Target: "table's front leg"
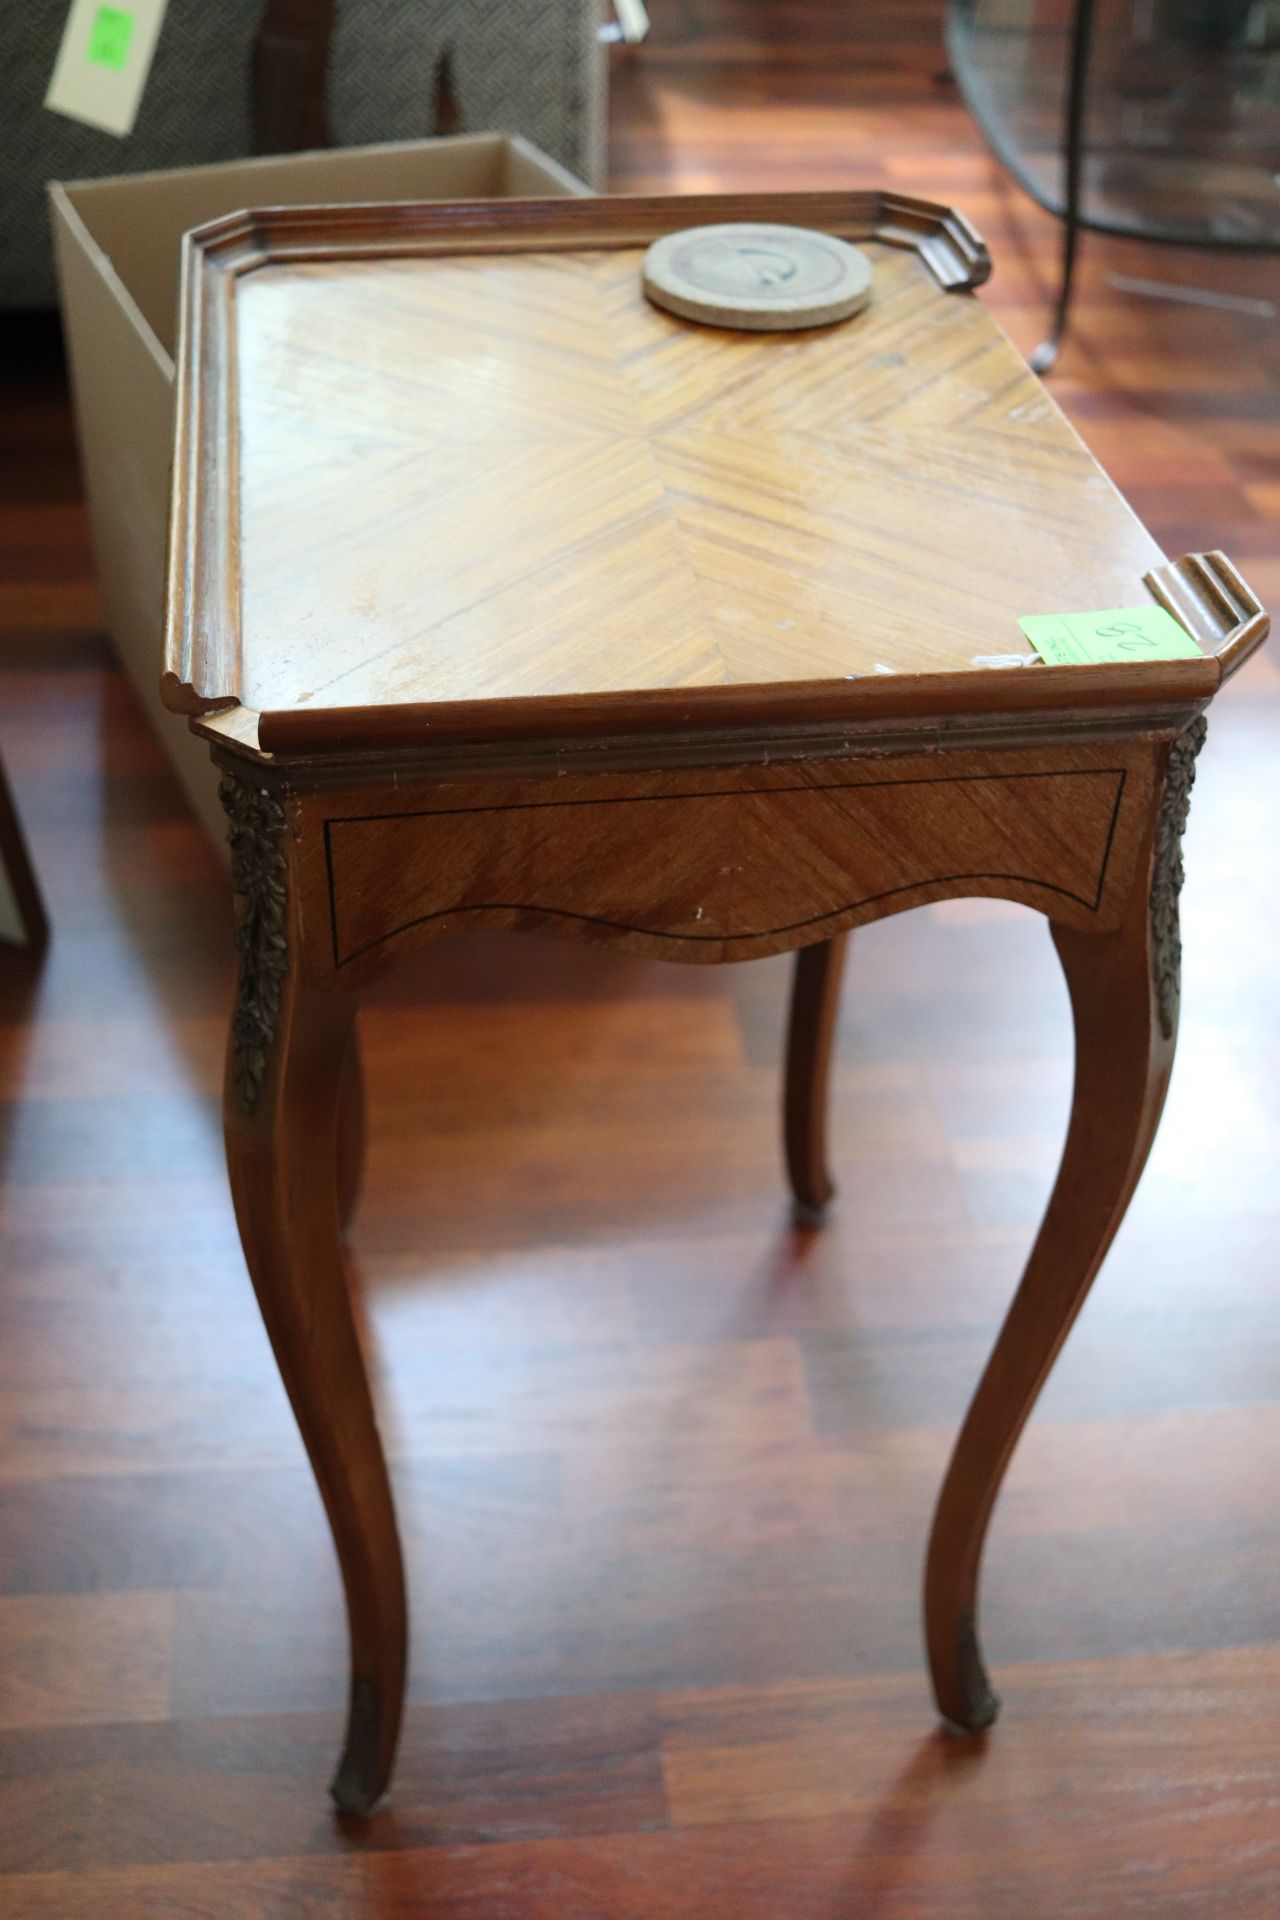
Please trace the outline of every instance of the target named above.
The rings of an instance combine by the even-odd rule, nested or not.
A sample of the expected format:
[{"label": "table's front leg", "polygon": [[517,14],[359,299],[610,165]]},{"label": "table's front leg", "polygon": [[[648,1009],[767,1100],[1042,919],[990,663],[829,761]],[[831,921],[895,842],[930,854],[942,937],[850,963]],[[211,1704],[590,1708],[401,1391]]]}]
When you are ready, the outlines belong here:
[{"label": "table's front leg", "polygon": [[336,1170],[340,1224],[345,1235],[353,1218],[363,1184],[366,1134],[366,1097],[363,1064],[358,1031],[353,1021],[341,1078],[337,1124],[337,1151]]},{"label": "table's front leg", "polygon": [[925,1581],[926,1640],[935,1694],[944,1717],[958,1727],[979,1732],[995,1719],[999,1704],[986,1675],[977,1632],[978,1577],[987,1526],[1012,1452],[1128,1206],[1155,1136],[1173,1061],[1179,997],[1178,892],[1182,878],[1180,846],[1194,762],[1205,728],[1199,720],[1171,746],[1163,792],[1123,922],[1115,932],[1093,933],[1056,925],[1051,929],[1069,987],[1075,1029],[1076,1059],[1072,1106],[1063,1156],[1048,1208],[1020,1284],[960,1434],[940,1495],[929,1543]]},{"label": "table's front leg", "polygon": [[394,1509],[342,1248],[337,1167],[343,1080],[354,1042],[354,996],[305,985],[291,880],[292,858],[283,808],[248,779],[229,778],[222,794],[231,822],[233,884],[241,903],[238,991],[229,1044],[224,1099],[225,1138],[230,1182],[244,1251],[268,1333],[327,1511],[343,1576],[351,1640],[351,1694],[345,1746],[331,1789],[340,1808],[366,1813],[387,1788],[399,1729],[406,1667],[406,1588]]}]

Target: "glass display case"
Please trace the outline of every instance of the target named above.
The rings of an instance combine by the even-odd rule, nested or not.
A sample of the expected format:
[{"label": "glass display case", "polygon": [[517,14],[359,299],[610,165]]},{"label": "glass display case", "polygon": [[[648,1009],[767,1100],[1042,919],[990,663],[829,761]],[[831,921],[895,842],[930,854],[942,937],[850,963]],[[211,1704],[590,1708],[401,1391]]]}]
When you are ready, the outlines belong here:
[{"label": "glass display case", "polygon": [[1280,248],[1280,0],[950,0],[946,32],[951,68],[965,101],[999,158],[1040,205],[1066,220],[1064,281],[1054,335],[1040,355],[1050,364],[1066,315],[1077,230],[1082,227],[1164,241],[1253,250]]}]

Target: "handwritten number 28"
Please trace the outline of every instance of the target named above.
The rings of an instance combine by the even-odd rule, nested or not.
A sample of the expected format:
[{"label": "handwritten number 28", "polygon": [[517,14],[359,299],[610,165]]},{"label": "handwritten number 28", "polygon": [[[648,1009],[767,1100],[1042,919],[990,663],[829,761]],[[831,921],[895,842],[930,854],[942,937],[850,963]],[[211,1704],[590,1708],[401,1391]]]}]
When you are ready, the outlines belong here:
[{"label": "handwritten number 28", "polygon": [[1118,622],[1105,626],[1100,626],[1095,629],[1096,638],[1114,640],[1119,651],[1140,651],[1157,644],[1152,637],[1143,633],[1141,626],[1135,622]]}]

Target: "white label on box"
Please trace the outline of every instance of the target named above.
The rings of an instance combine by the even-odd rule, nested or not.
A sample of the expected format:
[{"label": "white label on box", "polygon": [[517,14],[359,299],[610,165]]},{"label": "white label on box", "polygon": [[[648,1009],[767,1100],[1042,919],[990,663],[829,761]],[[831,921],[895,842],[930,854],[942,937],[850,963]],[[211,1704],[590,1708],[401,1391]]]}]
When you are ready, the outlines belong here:
[{"label": "white label on box", "polygon": [[630,44],[639,44],[648,36],[650,24],[645,0],[614,0],[614,10],[624,40]]},{"label": "white label on box", "polygon": [[168,0],[73,0],[44,104],[46,108],[120,136],[128,135],[133,128]]}]

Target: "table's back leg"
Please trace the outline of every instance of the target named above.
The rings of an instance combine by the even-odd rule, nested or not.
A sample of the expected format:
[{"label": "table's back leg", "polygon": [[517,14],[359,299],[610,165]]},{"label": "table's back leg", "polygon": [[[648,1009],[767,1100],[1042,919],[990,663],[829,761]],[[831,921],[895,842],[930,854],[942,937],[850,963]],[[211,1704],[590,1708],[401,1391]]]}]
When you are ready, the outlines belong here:
[{"label": "table's back leg", "polygon": [[784,1147],[797,1222],[808,1226],[819,1223],[835,1191],[828,1167],[827,1132],[830,1076],[839,1009],[840,991],[848,938],[843,933],[825,942],[798,950],[795,960],[786,1050],[784,1105]]},{"label": "table's back leg", "polygon": [[[1076,1062],[1072,1108],[1063,1157],[1045,1217],[1014,1300],[962,1428],[939,1498],[929,1545],[925,1583],[926,1638],[935,1694],[945,1719],[975,1732],[991,1724],[999,1707],[983,1666],[976,1624],[979,1565],[989,1519],[1014,1446],[1093,1281],[1135,1188],[1156,1131],[1172,1064],[1176,1010],[1168,990],[1169,954],[1156,955],[1146,891],[1137,889],[1127,923],[1117,932],[1098,936],[1054,926],[1053,935],[1067,979],[1075,1024]],[[1164,970],[1164,993],[1157,992],[1157,959]]]},{"label": "table's back leg", "polygon": [[10,895],[18,919],[12,942],[22,946],[38,955],[48,944],[49,927],[41,895],[2,762],[0,762],[0,945],[7,944],[4,894]]}]

